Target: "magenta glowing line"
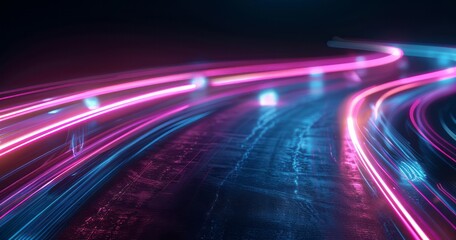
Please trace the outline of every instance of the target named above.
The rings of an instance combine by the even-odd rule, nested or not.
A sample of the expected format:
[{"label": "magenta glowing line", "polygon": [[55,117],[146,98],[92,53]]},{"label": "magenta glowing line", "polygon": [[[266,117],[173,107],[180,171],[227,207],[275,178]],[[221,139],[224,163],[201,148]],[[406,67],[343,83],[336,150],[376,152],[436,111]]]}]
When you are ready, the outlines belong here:
[{"label": "magenta glowing line", "polygon": [[[2,219],[12,212],[15,209],[25,202],[40,191],[57,180],[61,178],[66,176],[70,171],[83,163],[89,159],[109,149],[112,145],[116,144],[121,141],[125,138],[131,135],[149,125],[160,120],[168,117],[179,112],[188,108],[188,105],[186,105],[164,113],[147,121],[132,129],[99,148],[91,152],[87,155],[80,159],[72,163],[61,171],[52,176],[42,185],[33,191],[29,193],[25,194],[20,194],[32,185],[28,184],[24,186],[18,191],[17,191],[2,202],[1,201],[0,206],[5,204],[16,196],[24,196],[24,198],[14,205],[1,215],[0,214],[0,219]],[[33,183],[37,181],[33,181]],[[4,208],[5,206],[1,207]]]},{"label": "magenta glowing line", "polygon": [[9,111],[8,109],[2,110],[2,112],[7,111],[7,113],[0,115],[0,122],[34,112],[63,104],[80,100],[87,98],[106,94],[116,92],[132,89],[172,82],[190,78],[193,75],[189,74],[179,74],[177,75],[173,75],[142,80],[133,82],[126,83],[110,86],[100,88],[86,91],[68,96],[60,97],[53,99],[44,102],[40,101],[29,107],[30,103],[26,104],[24,107],[18,106],[13,107],[13,109],[19,108],[19,110]]},{"label": "magenta glowing line", "polygon": [[375,67],[391,63],[396,61],[402,57],[403,53],[400,49],[392,47],[384,47],[383,51],[389,55],[386,56],[369,60],[365,60],[361,63],[355,59],[355,61],[343,63],[326,65],[309,67],[281,70],[247,74],[213,78],[211,84],[214,86],[221,86],[242,83],[274,79],[300,76],[314,74],[315,72],[322,73],[329,73]]},{"label": "magenta glowing line", "polygon": [[437,150],[451,160],[455,162],[456,162],[456,159],[455,159],[441,148],[433,141],[429,138],[427,134],[424,133],[424,132],[419,126],[415,117],[416,114],[415,113],[417,108],[421,101],[419,100],[421,99],[417,99],[412,105],[409,112],[409,117],[414,127],[423,138],[429,143]]},{"label": "magenta glowing line", "polygon": [[[226,75],[239,74],[249,72],[254,72],[270,70],[280,70],[294,68],[299,68],[303,66],[315,64],[329,64],[335,62],[339,62],[352,60],[352,58],[336,58],[317,61],[302,61],[279,63],[259,64],[247,66],[229,67],[205,70],[155,77],[124,83],[114,85],[75,93],[71,95],[55,97],[46,101],[41,100],[18,105],[8,108],[0,109],[0,122],[36,112],[42,110],[56,107],[65,104],[91,97],[114,93],[127,90],[136,89],[143,87],[148,87],[156,85],[188,80],[196,76],[216,77]],[[41,89],[31,91],[8,96],[10,98],[36,92],[40,92],[62,87],[56,86],[48,87],[49,84],[44,84]],[[74,83],[67,83],[68,86],[74,85]],[[34,87],[29,87],[22,90],[26,90]]]},{"label": "magenta glowing line", "polygon": [[[12,213],[16,209],[26,202],[46,187],[64,177],[76,169],[79,165],[113,146],[119,140],[125,138],[125,134],[122,132],[131,131],[125,127],[105,137],[93,144],[86,149],[86,155],[73,162],[74,158],[71,156],[55,165],[51,165],[50,169],[21,186],[9,186],[8,188],[17,189],[0,203],[0,219],[4,218]],[[209,97],[192,103],[181,108],[176,108],[176,110],[169,112],[174,114],[191,106],[195,106],[223,98],[236,96],[249,93],[258,90],[262,89],[262,85],[256,85],[245,88],[238,88]],[[276,82],[273,86],[285,86],[297,82],[294,80]],[[152,122],[148,120],[146,125],[143,120],[139,123],[134,122],[140,127],[133,126],[135,129],[139,129]],[[163,117],[164,115],[169,116],[169,114],[162,114],[159,116]],[[110,141],[109,138],[115,138],[115,141]],[[110,142],[104,143],[105,139]],[[129,127],[130,127],[130,124],[124,124]],[[120,133],[124,135],[119,137]],[[4,192],[4,188],[0,193]],[[98,145],[102,144],[101,147]]]},{"label": "magenta glowing line", "polygon": [[[401,86],[405,84],[412,84],[408,87],[414,87],[428,83],[430,81],[435,81],[443,78],[454,77],[455,68],[447,69],[402,79],[369,88],[360,92],[351,98],[349,102],[346,121],[350,139],[362,163],[366,168],[371,178],[375,183],[407,228],[407,229],[412,230],[411,234],[422,239],[429,239],[428,235],[423,230],[423,229],[405,207],[398,197],[377,170],[375,166],[378,161],[370,154],[371,158],[367,156],[368,150],[364,149],[357,132],[357,117],[359,114],[360,108],[365,100],[374,95],[391,88]],[[376,104],[376,112],[381,104],[382,103]],[[414,83],[421,83],[419,84],[413,84]],[[401,90],[407,89],[406,87]]]},{"label": "magenta glowing line", "polygon": [[449,193],[446,189],[445,190],[440,182],[439,184],[437,184],[438,189],[448,197],[452,202],[456,204],[456,198]]},{"label": "magenta glowing line", "polygon": [[21,147],[38,140],[46,136],[79,123],[110,112],[140,103],[162,98],[175,95],[192,91],[197,87],[191,84],[161,90],[137,96],[120,101],[95,109],[70,117],[55,123],[53,123],[35,130],[19,137],[6,142],[0,145],[0,157]]},{"label": "magenta glowing line", "polygon": [[[450,88],[451,91],[444,94],[443,93],[441,97],[438,91],[437,94],[431,94],[423,98],[423,102],[421,99],[417,99],[412,105],[409,112],[409,116],[411,120],[412,124],[419,134],[437,150],[448,158],[454,162],[456,162],[456,159],[450,154],[456,149],[452,144],[447,142],[447,141],[434,131],[427,120],[423,111],[426,112],[422,108],[428,108],[429,101],[433,101],[437,98],[454,94],[455,90]],[[448,91],[445,88],[444,91]],[[422,125],[422,128],[418,127]]]},{"label": "magenta glowing line", "polygon": [[[417,233],[422,239],[429,239],[420,226],[416,222],[415,220],[409,213],[393,192],[389,187],[381,176],[376,170],[374,166],[362,148],[355,129],[355,125],[354,121],[352,117],[347,117],[347,123],[348,129],[351,141],[355,148],[355,149],[367,170],[370,175],[385,197],[395,211],[406,225],[409,230],[413,228],[414,231],[412,232],[415,237]],[[356,99],[353,100],[357,102],[361,100],[355,98]],[[350,112],[352,112],[354,108],[350,108]]]},{"label": "magenta glowing line", "polygon": [[[40,101],[33,103],[29,103],[2,110],[1,112],[7,112],[0,115],[0,122],[48,108],[90,97],[136,88],[188,79],[195,75],[195,72],[189,73],[177,74],[153,78],[94,89],[67,96],[53,98],[48,101]],[[80,122],[113,110],[118,109],[117,104],[124,104],[129,105],[126,99],[119,102],[102,107],[98,109],[80,114],[43,127],[1,144],[0,147],[0,157],[16,149],[50,134],[57,131]],[[365,67],[377,66],[381,64],[389,63],[396,60],[402,56],[401,50],[390,47],[383,47],[375,46],[375,48],[379,48],[381,52],[389,53],[390,55],[383,57],[366,60],[360,66],[359,61],[339,64],[332,64],[314,67],[309,67],[284,70],[278,70],[261,73],[264,76],[271,78],[284,77],[296,74],[303,75],[303,71],[310,74],[316,70],[320,72],[342,71],[348,69],[355,69]],[[308,62],[296,62],[294,63],[279,63],[273,64],[255,65],[244,67],[232,67],[202,71],[200,71],[210,76],[215,75],[230,74],[254,70],[259,71],[267,69],[280,69],[298,66]],[[337,62],[343,61],[335,59],[326,62]],[[217,84],[217,79],[212,79],[212,84]],[[131,101],[142,101],[133,97]],[[147,98],[149,94],[143,95]]]}]

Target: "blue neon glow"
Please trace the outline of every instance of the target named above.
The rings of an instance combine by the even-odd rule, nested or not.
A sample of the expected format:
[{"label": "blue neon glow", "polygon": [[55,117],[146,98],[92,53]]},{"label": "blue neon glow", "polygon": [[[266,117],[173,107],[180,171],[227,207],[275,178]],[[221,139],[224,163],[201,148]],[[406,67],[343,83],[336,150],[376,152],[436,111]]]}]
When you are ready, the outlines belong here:
[{"label": "blue neon glow", "polygon": [[99,99],[96,97],[90,97],[85,99],[84,98],[84,103],[87,108],[91,110],[98,108],[100,105]]},{"label": "blue neon glow", "polygon": [[266,90],[268,91],[261,92],[259,96],[259,102],[260,106],[276,106],[278,102],[278,94],[273,90]]}]

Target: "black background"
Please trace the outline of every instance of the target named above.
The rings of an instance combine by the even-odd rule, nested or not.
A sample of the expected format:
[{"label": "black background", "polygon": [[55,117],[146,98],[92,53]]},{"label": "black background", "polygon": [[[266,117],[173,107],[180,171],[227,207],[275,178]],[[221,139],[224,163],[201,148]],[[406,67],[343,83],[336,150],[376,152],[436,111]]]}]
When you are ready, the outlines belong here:
[{"label": "black background", "polygon": [[175,1],[165,0],[161,1],[131,1],[119,2],[79,1],[69,2],[13,1],[1,4],[0,19],[1,38],[0,43],[0,87],[7,88],[98,74],[165,65],[222,60],[326,56],[334,53],[325,47],[326,41],[336,36],[346,38],[454,45],[456,41],[456,1],[411,1],[407,2],[391,1],[285,0]]}]

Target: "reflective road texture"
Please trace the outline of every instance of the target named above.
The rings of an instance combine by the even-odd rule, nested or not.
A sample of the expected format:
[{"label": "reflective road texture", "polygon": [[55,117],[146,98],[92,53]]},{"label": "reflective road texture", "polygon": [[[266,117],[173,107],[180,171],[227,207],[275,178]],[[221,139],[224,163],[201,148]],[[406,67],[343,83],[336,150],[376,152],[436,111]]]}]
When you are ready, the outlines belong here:
[{"label": "reflective road texture", "polygon": [[454,100],[456,69],[452,67],[456,58],[456,50],[449,48],[396,44],[339,41],[329,41],[328,46],[352,49],[349,55],[323,59],[216,63],[139,71],[50,84],[5,92],[0,95],[5,105],[0,111],[1,140],[0,145],[1,170],[0,187],[0,234],[2,238],[121,239],[407,239],[450,239],[456,237],[456,188],[454,175],[456,162],[456,121]]}]

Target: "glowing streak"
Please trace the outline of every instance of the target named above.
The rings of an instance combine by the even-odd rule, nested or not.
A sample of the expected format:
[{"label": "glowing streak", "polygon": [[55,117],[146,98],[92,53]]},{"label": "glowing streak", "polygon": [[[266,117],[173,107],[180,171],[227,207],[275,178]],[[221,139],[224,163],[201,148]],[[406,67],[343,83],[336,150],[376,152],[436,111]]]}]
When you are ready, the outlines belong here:
[{"label": "glowing streak", "polygon": [[4,205],[8,201],[17,195],[21,195],[25,197],[20,202],[13,206],[8,210],[0,216],[0,219],[6,217],[9,213],[29,199],[36,194],[41,190],[55,182],[60,179],[66,176],[70,171],[89,159],[105,151],[115,144],[119,143],[122,139],[126,138],[131,135],[149,125],[159,120],[170,116],[189,107],[186,104],[185,106],[174,109],[150,120],[145,122],[131,130],[117,137],[113,140],[99,148],[91,152],[82,158],[72,163],[63,170],[59,172],[46,181],[43,185],[36,189],[32,192],[27,194],[21,194],[22,191],[25,191],[25,188],[19,189],[21,190],[16,193],[0,203],[0,205]]},{"label": "glowing streak", "polygon": [[384,101],[394,95],[409,89],[414,88],[421,85],[420,83],[412,83],[414,84],[409,84],[398,87],[388,91],[379,98],[376,102],[374,106],[374,114],[375,118],[378,118],[378,112],[380,108]]},{"label": "glowing streak", "polygon": [[[317,64],[312,60],[312,66],[302,67],[303,63],[291,63],[269,64],[231,68],[213,69],[201,71],[202,76],[195,77],[195,73],[190,73],[171,75],[99,88],[70,95],[60,96],[49,99],[28,103],[10,108],[0,110],[0,122],[9,119],[67,103],[83,99],[89,111],[77,114],[67,118],[58,120],[54,123],[43,123],[44,126],[37,127],[32,131],[22,136],[15,138],[0,145],[0,157],[27,144],[38,140],[46,136],[79,123],[113,111],[125,108],[133,105],[182,93],[187,93],[206,86],[209,80],[205,77],[220,76],[233,77],[233,74],[250,72],[254,76],[261,76],[253,81],[296,76],[306,74],[313,76],[318,76],[325,73],[332,72],[361,69],[368,67],[373,67],[394,62],[402,56],[401,50],[393,48],[385,48],[377,47],[382,52],[389,55],[378,58],[350,58],[349,62],[335,61],[331,63]],[[125,129],[128,133],[119,133],[119,137],[98,149],[86,147],[80,154],[77,161],[62,164],[60,168],[55,168],[54,172],[50,173],[46,172],[39,176],[23,188],[16,192],[3,202],[11,200],[15,205],[9,209],[1,207],[0,211],[5,212],[0,217],[4,217],[47,186],[56,183],[75,170],[82,161],[86,161],[119,143],[129,134],[139,130],[145,126],[138,124],[134,130]],[[171,87],[166,89],[132,97],[100,107],[99,102],[93,100],[94,96],[99,96],[105,94],[110,94],[130,89],[169,83],[183,80],[187,81],[191,79],[192,84],[176,87]],[[277,94],[272,91],[264,95],[263,103],[270,106],[277,104],[278,100]],[[78,153],[83,146],[84,138],[72,140],[72,148],[73,154]],[[252,92],[253,89],[260,90],[262,86],[250,86],[246,88],[240,88],[236,90],[236,94]],[[394,197],[387,198],[397,213],[403,210],[394,204]],[[292,79],[278,82],[273,84],[286,86]],[[212,85],[217,86],[217,78],[211,81]],[[353,124],[353,118],[349,117],[346,122]],[[204,100],[210,101],[217,98],[212,96]],[[15,201],[12,196],[21,198],[20,202]],[[386,190],[380,189],[385,196],[389,194]],[[366,46],[361,44],[359,48],[365,50]],[[379,180],[373,179],[377,184],[381,184]],[[405,222],[407,217],[399,216]],[[30,192],[25,187],[34,188]],[[218,96],[231,96],[225,93]],[[249,82],[247,81],[239,81],[238,83]],[[234,83],[230,82],[222,85],[226,85]],[[13,204],[5,203],[9,207]],[[454,70],[450,68],[447,73]],[[369,174],[373,172],[368,168]],[[260,94],[260,105],[262,100]],[[362,163],[368,167],[367,163]]]},{"label": "glowing streak", "polygon": [[[388,56],[367,60],[362,63],[358,61],[338,64],[327,64],[330,62],[343,62],[348,60],[340,59],[333,59],[326,61],[319,61],[297,62],[266,64],[236,67],[228,67],[217,69],[211,69],[200,72],[206,76],[215,76],[235,74],[249,72],[257,72],[266,71],[259,74],[262,76],[268,76],[266,79],[297,76],[315,73],[316,69],[321,73],[342,71],[351,69],[355,65],[359,65],[355,69],[378,66],[392,62],[400,58],[401,50],[390,47],[384,47],[377,45],[361,43],[339,42],[332,41],[328,43],[330,46],[375,51],[391,54]],[[180,81],[194,77],[196,72],[177,74],[151,78],[99,88],[86,91],[66,96],[58,96],[46,101],[31,102],[8,108],[0,109],[0,122],[17,117],[64,104],[92,97],[133,89]],[[324,68],[318,67],[312,67],[302,68],[301,66],[312,63],[323,64]],[[213,86],[231,84],[236,82],[227,82],[219,84],[217,78],[211,82]],[[19,96],[35,92],[41,92],[45,90],[40,89],[15,95]],[[47,89],[59,88],[59,86],[53,86],[53,84],[48,84],[41,87],[50,87]],[[198,87],[203,87],[205,81],[199,81],[195,83]],[[276,70],[275,76],[271,75],[273,72],[266,70]],[[75,83],[66,83],[65,86],[71,86]],[[247,81],[257,81],[254,79],[247,79]],[[234,78],[240,78],[243,75],[239,75]],[[30,87],[22,89],[30,89]],[[258,80],[266,80],[264,79],[257,79]],[[239,82],[246,82],[242,80]],[[9,96],[4,98],[11,98]]]},{"label": "glowing streak", "polygon": [[430,136],[423,131],[419,126],[415,117],[415,113],[417,108],[420,103],[420,101],[418,98],[412,105],[409,112],[409,117],[414,127],[423,138],[429,143],[437,150],[451,160],[456,162],[456,159],[449,154],[440,147],[435,142],[430,139],[431,136]]},{"label": "glowing streak", "polygon": [[387,64],[396,61],[402,57],[402,52],[400,49],[392,47],[380,47],[367,44],[331,43],[331,45],[336,47],[359,48],[363,49],[369,47],[378,51],[385,53],[389,55],[376,59],[366,60],[361,64],[357,61],[326,65],[315,67],[308,67],[274,71],[238,75],[223,77],[217,77],[213,79],[211,84],[214,86],[221,86],[241,83],[266,80],[272,79],[292,77],[307,75],[312,75],[324,73],[339,72],[343,71],[374,67]]},{"label": "glowing streak", "polygon": [[406,180],[409,180],[413,182],[420,181],[424,180],[426,176],[423,169],[422,168],[417,162],[408,163],[403,161],[403,162],[400,163],[399,168],[402,173],[403,173]]},{"label": "glowing streak", "polygon": [[10,152],[28,144],[38,140],[46,136],[76,124],[110,112],[140,103],[149,101],[191,91],[195,89],[195,85],[191,84],[157,91],[123,100],[80,114],[76,115],[55,123],[51,124],[28,133],[12,140],[6,142],[0,145],[0,157]]},{"label": "glowing streak", "polygon": [[56,110],[52,110],[47,113],[49,114],[55,114],[61,111],[61,109],[54,109]]},{"label": "glowing streak", "polygon": [[[392,207],[413,235],[418,236],[422,239],[429,239],[429,238],[422,228],[410,214],[387,183],[386,181],[376,169],[374,164],[375,160],[374,158],[369,158],[367,153],[360,141],[356,130],[357,120],[362,103],[371,96],[388,89],[406,84],[415,83],[421,83],[411,86],[416,86],[425,84],[428,82],[437,80],[443,77],[455,77],[448,74],[454,74],[454,68],[450,68],[453,70],[443,70],[415,76],[398,80],[369,88],[355,95],[349,102],[347,114],[347,126],[350,138],[351,141],[362,163],[373,180]],[[380,107],[381,102],[376,109]]]},{"label": "glowing streak", "polygon": [[[0,122],[27,114],[29,114],[39,110],[42,110],[50,107],[54,107],[63,104],[80,100],[110,93],[122,91],[130,89],[138,88],[177,81],[190,78],[192,74],[178,74],[176,75],[172,75],[142,80],[129,83],[124,83],[95,89],[67,96],[60,97],[47,101],[40,101],[40,102],[27,107],[20,108],[14,111],[2,110],[2,112],[7,111],[7,113],[0,115]],[[18,108],[17,106],[12,108],[13,110]]]},{"label": "glowing streak", "polygon": [[[362,148],[355,129],[355,125],[354,121],[352,117],[348,117],[347,120],[348,129],[351,140],[355,148],[363,163],[367,168],[368,172],[371,176],[378,187],[387,200],[391,205],[395,211],[410,230],[410,225],[414,230],[413,234],[417,233],[422,239],[429,239],[421,228],[410,214],[405,208],[377,171],[372,163]],[[350,112],[354,111],[352,107],[350,107]],[[361,99],[354,99],[358,102]]]}]

